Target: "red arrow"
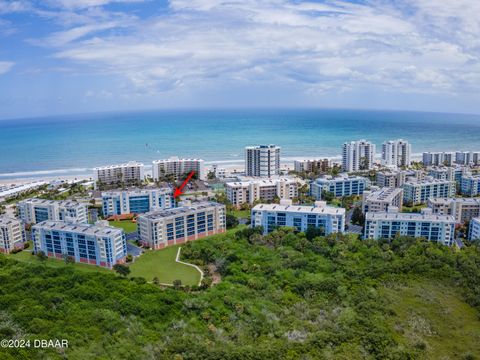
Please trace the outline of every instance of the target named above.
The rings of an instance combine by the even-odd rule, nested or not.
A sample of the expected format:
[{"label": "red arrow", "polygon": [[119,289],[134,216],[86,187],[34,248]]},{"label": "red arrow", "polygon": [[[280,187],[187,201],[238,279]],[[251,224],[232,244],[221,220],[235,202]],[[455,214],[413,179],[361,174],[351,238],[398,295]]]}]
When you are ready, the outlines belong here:
[{"label": "red arrow", "polygon": [[181,186],[176,188],[173,197],[174,195],[174,198],[178,197],[178,196],[183,194],[183,189],[193,176],[195,173],[195,171],[191,171],[181,185]]}]

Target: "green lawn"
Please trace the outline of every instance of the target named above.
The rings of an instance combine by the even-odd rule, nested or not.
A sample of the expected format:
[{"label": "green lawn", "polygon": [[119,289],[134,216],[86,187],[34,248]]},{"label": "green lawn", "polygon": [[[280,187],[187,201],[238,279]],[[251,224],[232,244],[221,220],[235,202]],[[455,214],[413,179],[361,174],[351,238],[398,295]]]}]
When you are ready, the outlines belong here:
[{"label": "green lawn", "polygon": [[63,260],[51,258],[49,258],[43,261],[38,258],[37,256],[33,255],[31,251],[24,251],[14,254],[5,254],[6,257],[22,262],[34,264],[44,264],[47,266],[60,268],[61,267],[73,267],[78,270],[83,271],[92,272],[96,272],[113,273],[113,271],[102,267],[80,263],[66,264]]},{"label": "green lawn", "polygon": [[126,232],[124,233],[129,233],[136,232],[137,230],[137,223],[135,223],[130,220],[124,220],[122,221],[109,221],[109,225],[115,227],[121,228]]},{"label": "green lawn", "polygon": [[420,205],[411,206],[407,206],[403,205],[402,208],[402,212],[416,213],[420,213],[422,211],[420,210],[427,207],[427,205],[425,204],[418,204]]},{"label": "green lawn", "polygon": [[229,213],[231,214],[238,218],[250,218],[251,214],[251,210],[235,210]]},{"label": "green lawn", "polygon": [[412,282],[389,289],[384,290],[394,315],[390,319],[392,327],[397,331],[397,341],[425,348],[425,359],[462,359],[469,354],[480,354],[480,323],[478,311],[463,301],[460,292],[453,287],[438,281],[432,280],[432,282]]},{"label": "green lawn", "polygon": [[130,276],[135,277],[143,277],[148,281],[152,281],[154,277],[157,277],[161,283],[172,284],[174,280],[181,280],[182,285],[198,285],[201,275],[198,270],[193,267],[175,262],[176,257],[179,246],[173,246],[160,250],[149,250],[139,257],[130,266],[131,271]]}]

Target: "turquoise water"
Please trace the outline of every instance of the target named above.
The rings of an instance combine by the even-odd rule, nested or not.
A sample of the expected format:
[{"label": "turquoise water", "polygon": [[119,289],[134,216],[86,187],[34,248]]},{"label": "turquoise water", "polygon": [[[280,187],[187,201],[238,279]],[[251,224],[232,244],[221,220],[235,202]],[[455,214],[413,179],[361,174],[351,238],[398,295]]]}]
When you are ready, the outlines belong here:
[{"label": "turquoise water", "polygon": [[342,142],[364,138],[377,143],[377,153],[383,140],[401,138],[411,141],[414,153],[430,150],[480,150],[480,115],[469,115],[382,111],[332,110],[293,110],[210,110],[168,111],[94,114],[30,119],[0,120],[0,176],[4,178],[59,173],[85,173],[95,166],[135,160],[149,164],[152,160],[173,156],[202,158],[209,162],[232,164],[241,164],[243,160],[243,149],[246,145],[272,143],[282,146],[282,156],[286,161],[295,158],[326,156],[330,157],[339,156]]}]

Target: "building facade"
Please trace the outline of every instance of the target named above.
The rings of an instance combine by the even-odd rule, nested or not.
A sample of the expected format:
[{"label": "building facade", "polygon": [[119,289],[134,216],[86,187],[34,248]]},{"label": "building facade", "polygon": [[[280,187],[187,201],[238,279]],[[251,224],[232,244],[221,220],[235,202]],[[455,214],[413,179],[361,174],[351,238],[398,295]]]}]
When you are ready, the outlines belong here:
[{"label": "building facade", "polygon": [[398,235],[416,237],[422,237],[431,241],[436,241],[445,245],[452,246],[454,240],[455,220],[453,216],[443,215],[435,215],[431,214],[426,211],[422,213],[400,213],[393,210],[388,212],[367,212],[365,217],[364,238],[369,239],[391,239]]},{"label": "building facade", "polygon": [[422,162],[424,166],[452,166],[454,162],[455,158],[455,154],[452,152],[423,152],[422,157]]},{"label": "building facade", "polygon": [[310,193],[316,200],[322,200],[322,191],[333,193],[335,197],[340,197],[354,195],[361,195],[366,189],[370,187],[370,181],[366,178],[358,176],[349,176],[345,174],[336,177],[328,176],[321,177],[313,181],[310,185]]},{"label": "building facade", "polygon": [[352,172],[364,170],[369,170],[373,168],[375,157],[376,148],[375,144],[365,140],[361,140],[357,141],[348,142],[343,144],[342,153],[342,170],[346,172]]},{"label": "building facade", "polygon": [[76,262],[111,268],[116,264],[125,262],[126,253],[126,244],[125,235],[122,229],[107,226],[86,224],[71,224],[60,221],[45,221],[32,226],[32,235],[35,247],[34,249],[36,253],[43,251],[47,256],[61,259],[65,256],[71,257]]},{"label": "building facade", "polygon": [[382,164],[388,166],[392,166],[405,167],[411,165],[411,146],[407,141],[400,139],[396,140],[385,141],[382,145]]},{"label": "building facade", "polygon": [[291,200],[283,200],[278,204],[259,204],[254,207],[251,212],[251,223],[253,227],[263,227],[264,235],[279,227],[285,226],[294,228],[298,231],[304,232],[310,227],[319,228],[323,229],[324,235],[335,233],[342,233],[345,229],[345,209],[328,206],[322,201],[317,201],[314,206],[306,206],[292,205]]},{"label": "building facade", "polygon": [[476,196],[480,195],[480,175],[474,175],[469,174],[462,176],[461,180],[460,191],[462,195],[471,196]]},{"label": "building facade", "polygon": [[249,181],[228,182],[225,184],[227,200],[233,205],[238,208],[244,203],[252,204],[256,201],[260,200],[265,201],[272,201],[278,198],[292,199],[298,196],[298,183],[293,179],[283,178],[269,179],[261,179]]},{"label": "building facade", "polygon": [[455,181],[434,179],[428,176],[425,180],[409,180],[403,185],[404,197],[404,203],[408,203],[410,205],[416,205],[426,203],[429,198],[446,197],[453,197],[456,192],[456,185]]},{"label": "building facade", "polygon": [[457,151],[455,154],[455,162],[460,165],[480,165],[480,151]]},{"label": "building facade", "polygon": [[94,168],[94,181],[105,184],[126,183],[142,182],[144,179],[144,164],[133,161],[127,163],[121,164],[98,167]]},{"label": "building facade", "polygon": [[433,214],[445,215],[449,215],[454,216],[456,223],[461,224],[471,220],[473,218],[480,217],[480,198],[428,198],[427,206],[431,209]]},{"label": "building facade", "polygon": [[327,159],[309,160],[294,160],[294,171],[299,173],[303,172],[312,173],[327,173],[330,169],[330,160],[326,158]]},{"label": "building facade", "polygon": [[480,218],[475,218],[470,221],[469,230],[469,240],[474,241],[476,240],[480,240]]},{"label": "building facade", "polygon": [[406,177],[406,171],[401,170],[399,171],[380,171],[376,173],[376,178],[375,182],[377,186],[382,187],[401,187],[405,183]]},{"label": "building facade", "polygon": [[403,203],[403,189],[399,188],[386,187],[379,189],[375,189],[371,191],[364,191],[362,197],[362,213],[371,212],[386,212],[392,207],[399,208],[397,209],[401,210]]},{"label": "building facade", "polygon": [[151,212],[141,215],[137,218],[138,228],[141,241],[144,245],[148,246],[153,249],[160,249],[170,245],[180,244],[207,236],[225,232],[226,226],[226,210],[224,205],[212,202],[198,202],[200,203],[185,204],[180,207]]},{"label": "building facade", "polygon": [[25,233],[23,224],[20,220],[6,216],[0,216],[0,253],[9,253],[13,250],[17,248],[23,248],[25,240]]},{"label": "building facade", "polygon": [[141,189],[122,191],[114,191],[102,192],[102,207],[104,216],[108,216],[135,213],[133,214],[138,214],[161,209],[171,208],[175,206],[175,202],[172,189],[168,188],[161,188],[159,189]]},{"label": "building facade", "polygon": [[280,174],[280,152],[281,148],[273,144],[269,145],[249,146],[245,148],[245,173],[247,176],[266,177],[276,176]]},{"label": "building facade", "polygon": [[62,201],[32,198],[21,201],[16,205],[19,212],[19,216],[26,224],[35,224],[47,220],[62,221],[72,223],[88,223],[88,208],[87,204],[77,202],[68,200]]},{"label": "building facade", "polygon": [[195,172],[200,180],[205,180],[204,160],[200,159],[181,159],[177,157],[172,157],[168,159],[158,160],[152,161],[152,169],[153,179],[156,181],[163,179],[171,175],[177,180],[193,171]]}]

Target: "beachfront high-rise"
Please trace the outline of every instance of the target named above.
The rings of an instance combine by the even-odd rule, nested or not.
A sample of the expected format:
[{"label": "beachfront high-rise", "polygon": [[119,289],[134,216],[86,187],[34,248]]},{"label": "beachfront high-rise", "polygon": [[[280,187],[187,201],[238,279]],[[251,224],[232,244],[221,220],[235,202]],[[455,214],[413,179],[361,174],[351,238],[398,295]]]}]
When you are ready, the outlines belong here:
[{"label": "beachfront high-rise", "polygon": [[460,165],[480,165],[480,151],[457,151],[455,154],[455,162]]},{"label": "beachfront high-rise", "polygon": [[44,221],[32,227],[32,235],[34,242],[36,253],[43,251],[47,256],[61,259],[65,256],[69,256],[77,262],[111,268],[117,263],[123,263],[127,254],[126,249],[126,242],[125,235],[122,229],[102,225],[80,224],[70,224],[60,221]]},{"label": "beachfront high-rise", "polygon": [[298,196],[298,184],[294,179],[286,178],[273,178],[269,179],[260,179],[245,181],[229,182],[225,184],[227,198],[229,202],[237,208],[245,203],[252,204],[256,201],[260,200],[267,201],[272,201],[278,198],[292,199]]},{"label": "beachfront high-rise", "polygon": [[141,242],[153,249],[160,249],[170,245],[179,244],[212,235],[225,232],[226,226],[226,210],[225,205],[212,202],[198,202],[200,203],[185,204],[180,207],[150,212],[140,215],[137,219],[139,233]]},{"label": "beachfront high-rise", "polygon": [[452,152],[423,152],[422,157],[422,162],[424,166],[441,166],[443,165],[448,166],[452,166],[453,163],[455,158],[455,154]]},{"label": "beachfront high-rise", "polygon": [[358,141],[347,142],[343,144],[342,153],[342,170],[346,172],[352,172],[364,170],[368,170],[372,169],[375,159],[375,154],[376,148],[375,144],[365,140],[360,140]]},{"label": "beachfront high-rise", "polygon": [[268,145],[248,146],[245,149],[245,173],[247,176],[266,177],[276,176],[280,174],[280,147],[272,144]]},{"label": "beachfront high-rise", "polygon": [[13,250],[17,248],[23,248],[24,243],[25,239],[25,235],[23,223],[20,220],[6,216],[0,216],[0,253],[9,253]]},{"label": "beachfront high-rise", "polygon": [[251,212],[251,223],[253,227],[263,227],[264,235],[279,227],[292,227],[299,231],[305,232],[310,227],[323,229],[324,235],[340,232],[344,232],[345,226],[345,209],[326,205],[326,202],[322,201],[315,202],[315,206],[307,206],[293,205],[291,200],[282,199],[279,204],[259,204],[254,207]]},{"label": "beachfront high-rise", "polygon": [[452,246],[454,239],[454,234],[455,220],[453,216],[445,215],[437,215],[431,214],[431,209],[422,209],[422,213],[400,213],[392,208],[387,212],[367,212],[365,217],[364,238],[369,239],[391,239],[398,235],[417,237],[422,237],[431,241],[436,241],[445,245]]},{"label": "beachfront high-rise", "polygon": [[349,176],[346,174],[341,174],[335,177],[329,176],[323,176],[311,182],[310,187],[310,193],[315,199],[320,200],[322,199],[322,192],[330,192],[336,197],[340,197],[354,195],[361,195],[365,189],[370,188],[370,182],[368,178],[357,176]]},{"label": "beachfront high-rise", "polygon": [[94,181],[105,184],[126,183],[133,183],[140,182],[144,180],[144,164],[133,161],[127,163],[121,164],[111,165],[99,167],[94,168]]},{"label": "beachfront high-rise", "polygon": [[87,204],[69,200],[51,200],[32,198],[18,202],[17,207],[19,212],[19,216],[26,224],[35,224],[46,220],[63,221],[71,223],[88,223]]},{"label": "beachfront high-rise", "polygon": [[205,180],[204,167],[204,160],[200,159],[188,159],[176,157],[171,157],[168,159],[158,160],[152,161],[152,170],[153,178],[155,181],[164,179],[169,176],[173,176],[175,180],[179,180],[183,176],[187,176],[190,172],[194,171],[199,180]]},{"label": "beachfront high-rise", "polygon": [[154,210],[159,210],[174,207],[175,203],[173,196],[173,192],[171,188],[162,188],[158,189],[139,189],[123,191],[114,191],[102,192],[102,206],[104,216],[108,216],[134,213],[135,214],[143,213]]},{"label": "beachfront high-rise", "polygon": [[386,141],[382,144],[382,164],[388,166],[392,166],[405,167],[410,165],[411,161],[410,159],[411,155],[411,145],[406,141],[402,139]]}]

